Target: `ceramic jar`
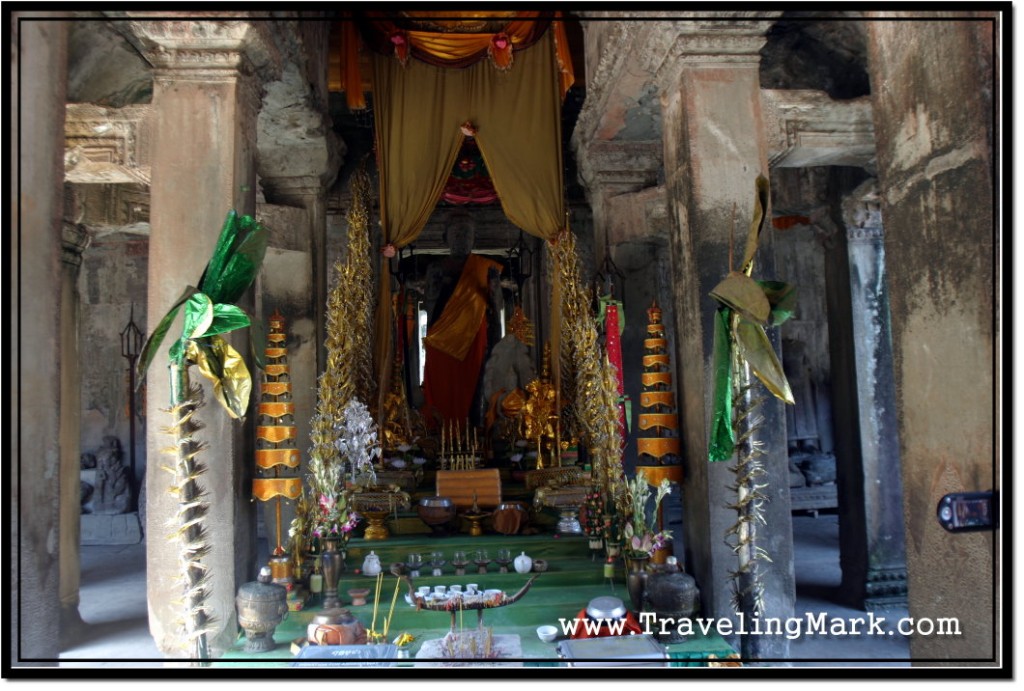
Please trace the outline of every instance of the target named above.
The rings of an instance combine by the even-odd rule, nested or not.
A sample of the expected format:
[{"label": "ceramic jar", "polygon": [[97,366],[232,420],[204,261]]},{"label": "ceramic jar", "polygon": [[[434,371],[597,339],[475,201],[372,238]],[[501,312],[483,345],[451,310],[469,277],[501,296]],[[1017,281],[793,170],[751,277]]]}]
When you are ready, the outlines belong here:
[{"label": "ceramic jar", "polygon": [[372,551],[363,559],[362,572],[364,576],[376,577],[381,571],[381,565],[379,557]]},{"label": "ceramic jar", "polygon": [[533,566],[533,560],[523,551],[513,562],[516,572],[520,574],[525,574],[530,572]]},{"label": "ceramic jar", "polygon": [[[696,585],[694,578],[681,570],[676,562],[675,557],[669,557],[667,563],[654,568],[647,575],[644,599],[648,609],[655,613],[655,623],[665,618],[669,623],[692,617],[699,608],[699,590]],[[676,643],[684,641],[686,637],[678,632],[678,625],[661,627],[659,623],[657,628],[659,632],[656,636],[662,643]]]}]

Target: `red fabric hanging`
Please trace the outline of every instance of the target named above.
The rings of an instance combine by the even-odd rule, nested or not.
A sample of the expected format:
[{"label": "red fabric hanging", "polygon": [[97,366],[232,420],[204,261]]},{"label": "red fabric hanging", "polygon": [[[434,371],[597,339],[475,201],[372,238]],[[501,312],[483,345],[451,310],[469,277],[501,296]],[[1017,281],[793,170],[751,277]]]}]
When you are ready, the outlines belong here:
[{"label": "red fabric hanging", "polygon": [[[614,368],[617,384],[617,392],[620,400],[624,392],[623,369],[623,362],[620,337],[618,306],[614,302],[606,305],[605,320],[605,334],[607,355],[610,363]],[[626,422],[624,405],[621,401],[617,406],[619,415],[619,427],[621,439],[621,445],[625,447],[626,437]]]}]

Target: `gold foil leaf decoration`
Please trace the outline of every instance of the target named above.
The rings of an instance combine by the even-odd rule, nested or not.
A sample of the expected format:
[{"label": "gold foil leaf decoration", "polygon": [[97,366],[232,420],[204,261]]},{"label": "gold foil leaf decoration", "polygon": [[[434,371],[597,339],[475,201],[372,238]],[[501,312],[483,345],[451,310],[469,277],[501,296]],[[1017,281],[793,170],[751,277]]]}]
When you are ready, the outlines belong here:
[{"label": "gold foil leaf decoration", "polygon": [[755,374],[774,395],[789,404],[796,404],[782,367],[766,334],[761,326],[739,317],[735,326],[735,338],[741,355],[748,363]]},{"label": "gold foil leaf decoration", "polygon": [[199,347],[195,341],[188,341],[188,357],[196,363],[201,373],[213,383],[214,396],[225,408],[232,417],[237,418],[243,417],[248,406],[252,385],[250,374],[244,360],[236,350],[219,336],[209,337],[209,346]]},{"label": "gold foil leaf decoration", "polygon": [[768,319],[771,313],[771,305],[762,287],[753,279],[745,274],[737,272],[732,272],[709,293],[718,301],[749,319],[763,325]]}]

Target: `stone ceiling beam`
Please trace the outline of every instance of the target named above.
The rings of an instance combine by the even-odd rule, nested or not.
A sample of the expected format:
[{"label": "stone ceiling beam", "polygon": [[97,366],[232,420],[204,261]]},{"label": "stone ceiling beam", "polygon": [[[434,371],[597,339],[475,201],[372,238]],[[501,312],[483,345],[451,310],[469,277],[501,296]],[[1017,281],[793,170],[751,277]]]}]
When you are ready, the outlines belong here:
[{"label": "stone ceiling beam", "polygon": [[[634,12],[620,21],[611,21],[622,15],[615,12],[578,12],[585,33],[587,73],[587,97],[581,110],[573,135],[573,148],[578,150],[581,144],[596,139],[613,139],[625,127],[625,114],[641,99],[644,88],[652,81],[674,83],[681,60],[729,61],[758,59],[757,51],[750,52],[752,41],[762,45],[769,22],[763,20],[778,17],[782,12],[733,11],[727,12]],[[722,43],[720,33],[723,28],[729,29],[730,42]]]},{"label": "stone ceiling beam", "polygon": [[584,183],[593,211],[595,228],[599,235],[607,237],[609,242],[614,244],[620,241],[619,223],[613,223],[614,214],[609,207],[613,200],[622,195],[636,192],[657,185],[662,167],[662,143],[658,141],[614,141],[594,140],[576,154],[580,180]]},{"label": "stone ceiling beam", "polygon": [[771,167],[853,166],[873,170],[875,165],[875,142],[870,96],[840,102],[832,99],[825,92],[812,90],[766,90],[761,91],[762,109],[769,151],[769,163]]},{"label": "stone ceiling beam", "polygon": [[68,104],[66,108],[65,133],[65,182],[102,184],[123,183],[149,185],[151,176],[149,151],[151,130],[150,125],[152,109],[149,105],[137,105],[120,108],[108,108],[86,104]]}]

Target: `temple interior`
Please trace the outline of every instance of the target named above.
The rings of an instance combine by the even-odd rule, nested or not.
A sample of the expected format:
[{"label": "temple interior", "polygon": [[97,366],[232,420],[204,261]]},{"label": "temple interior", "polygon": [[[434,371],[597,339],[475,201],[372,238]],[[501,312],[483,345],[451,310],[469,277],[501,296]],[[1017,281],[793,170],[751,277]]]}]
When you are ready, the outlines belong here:
[{"label": "temple interior", "polygon": [[[97,574],[132,592],[139,645],[100,653],[130,665],[184,662],[225,670],[367,665],[382,667],[760,667],[900,664],[1003,669],[1000,399],[1003,11],[405,11],[401,10],[182,12],[12,10],[12,232],[14,327],[11,666],[80,669],[102,660],[68,662],[67,651],[89,649]],[[899,616],[898,647],[811,646],[815,626],[853,637],[864,620]],[[814,586],[823,559],[836,581]]]}]

